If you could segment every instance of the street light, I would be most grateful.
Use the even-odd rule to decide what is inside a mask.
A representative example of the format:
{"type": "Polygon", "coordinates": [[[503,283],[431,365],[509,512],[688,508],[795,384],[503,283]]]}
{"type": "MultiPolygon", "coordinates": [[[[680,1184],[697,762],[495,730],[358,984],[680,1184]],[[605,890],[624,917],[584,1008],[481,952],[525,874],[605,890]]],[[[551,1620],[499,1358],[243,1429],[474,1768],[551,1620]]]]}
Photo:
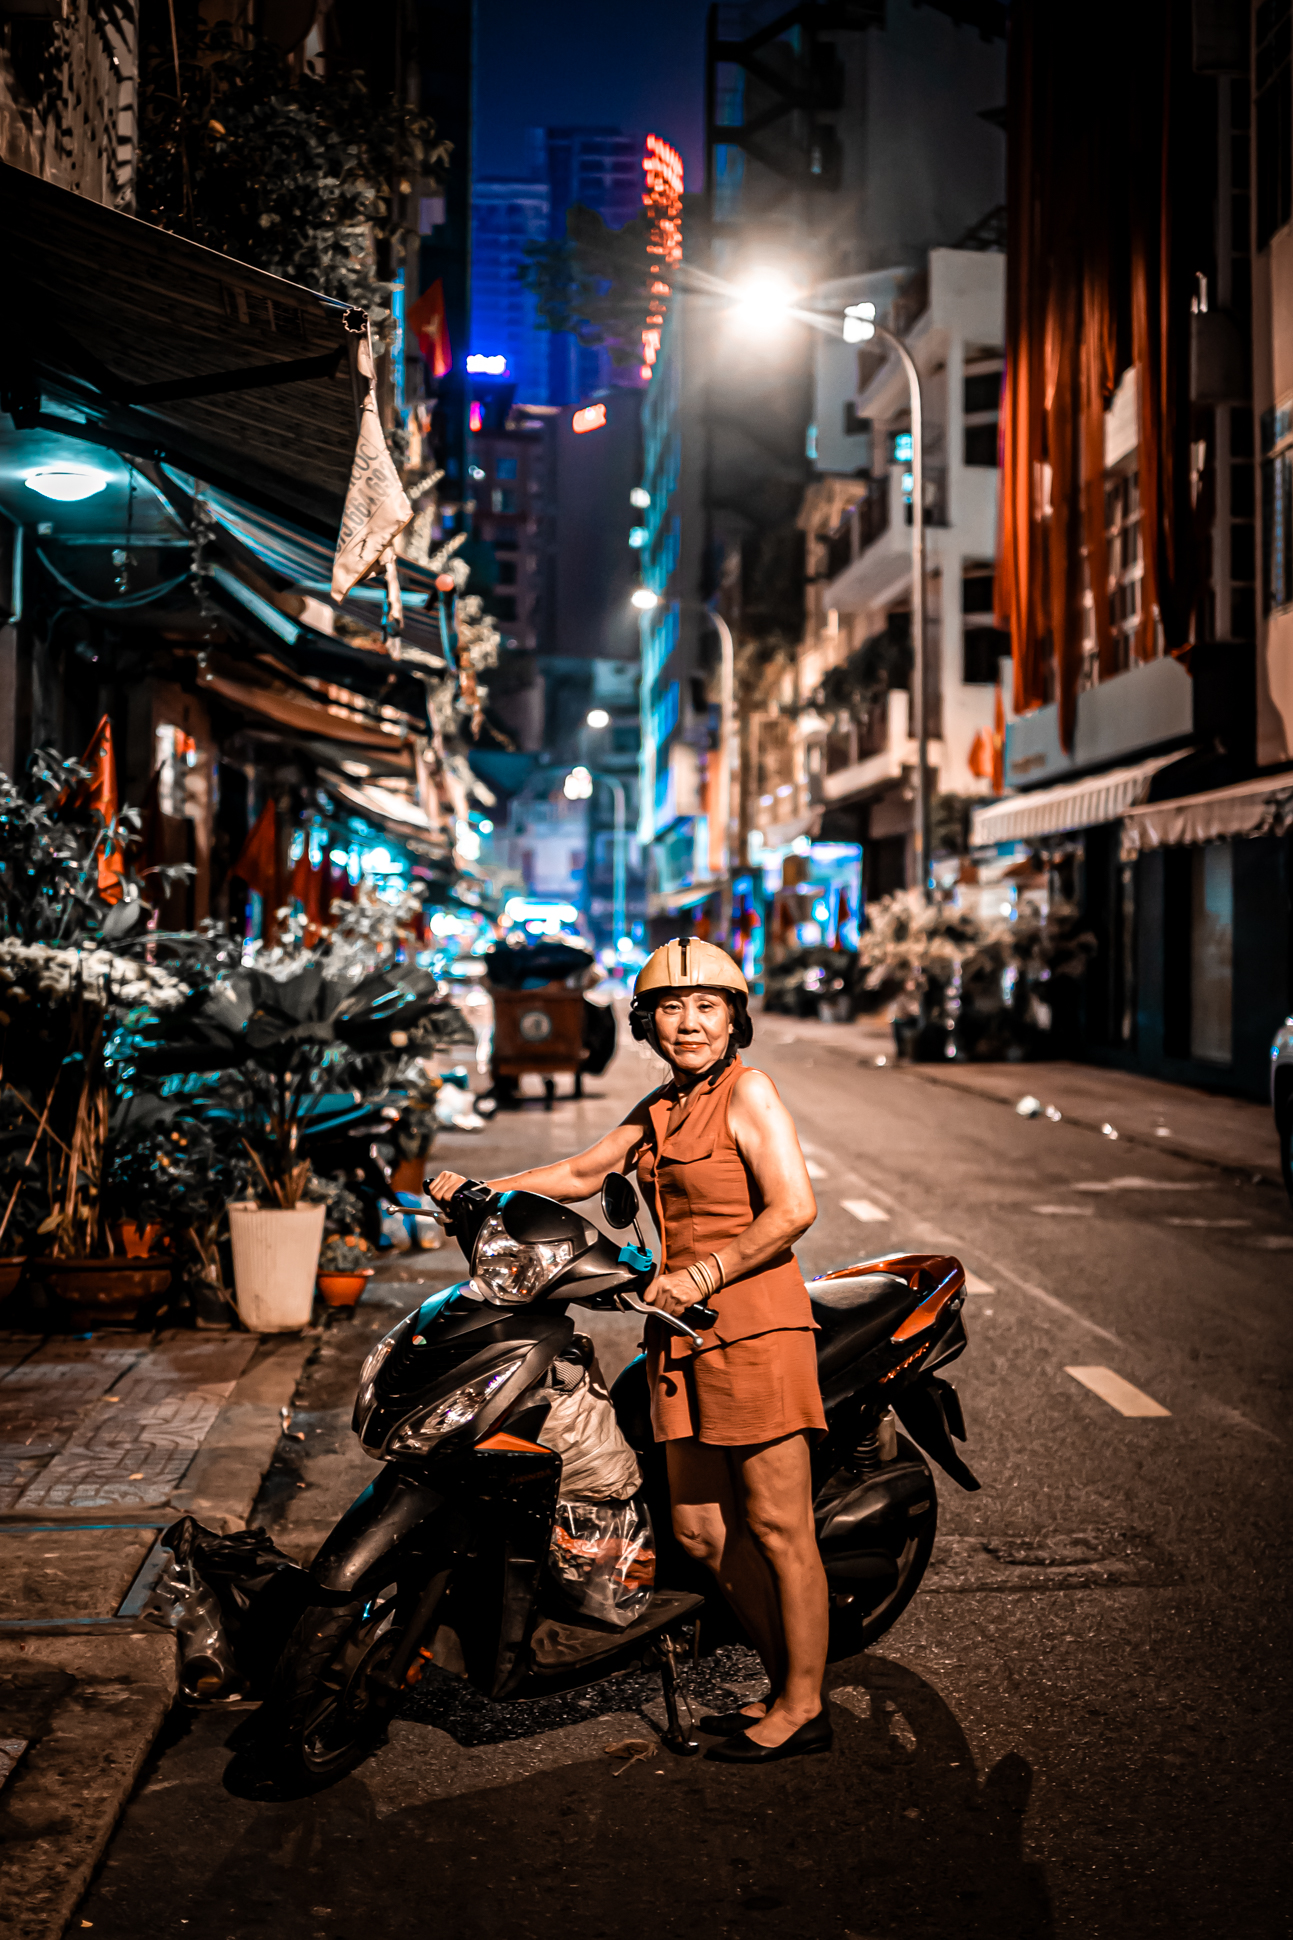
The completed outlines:
{"type": "Polygon", "coordinates": [[[645,587],[638,587],[631,596],[631,605],[640,612],[646,612],[652,610],[658,603],[658,595],[645,587]]]}
{"type": "Polygon", "coordinates": [[[566,775],[563,785],[564,795],[571,801],[588,800],[592,797],[594,781],[600,781],[612,790],[614,802],[612,925],[616,951],[626,932],[626,799],[624,787],[618,778],[601,771],[593,771],[579,764],[566,775]]]}
{"type": "Polygon", "coordinates": [[[918,745],[918,775],[916,843],[920,889],[926,901],[930,899],[929,833],[931,820],[925,658],[925,553],[923,467],[922,396],[919,375],[909,352],[898,337],[875,321],[875,304],[865,301],[845,308],[842,333],[845,343],[859,343],[878,337],[900,360],[907,379],[910,404],[912,452],[912,608],[914,728],[918,745]]]}
{"type": "Polygon", "coordinates": [[[586,717],[586,725],[590,728],[597,730],[605,729],[610,723],[610,716],[606,709],[595,707],[589,711],[586,717]]]}

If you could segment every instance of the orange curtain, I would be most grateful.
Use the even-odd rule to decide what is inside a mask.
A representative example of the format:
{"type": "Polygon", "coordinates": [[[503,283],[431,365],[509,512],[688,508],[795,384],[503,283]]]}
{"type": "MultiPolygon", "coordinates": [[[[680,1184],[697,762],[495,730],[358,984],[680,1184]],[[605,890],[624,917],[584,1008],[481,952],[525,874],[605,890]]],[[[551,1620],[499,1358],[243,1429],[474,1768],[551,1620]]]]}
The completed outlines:
{"type": "Polygon", "coordinates": [[[1061,743],[1071,749],[1084,651],[1084,582],[1092,590],[1097,661],[1103,678],[1118,671],[1106,592],[1110,567],[1105,534],[1104,415],[1121,372],[1134,359],[1140,374],[1140,467],[1146,620],[1136,647],[1143,656],[1154,652],[1153,606],[1161,616],[1168,651],[1186,642],[1190,626],[1188,467],[1183,458],[1191,427],[1188,394],[1188,253],[1177,232],[1195,197],[1191,182],[1188,0],[1147,0],[1132,10],[1108,0],[1014,0],[1010,20],[1006,370],[1003,398],[996,605],[998,622],[1011,630],[1016,713],[1057,700],[1061,743]]]}

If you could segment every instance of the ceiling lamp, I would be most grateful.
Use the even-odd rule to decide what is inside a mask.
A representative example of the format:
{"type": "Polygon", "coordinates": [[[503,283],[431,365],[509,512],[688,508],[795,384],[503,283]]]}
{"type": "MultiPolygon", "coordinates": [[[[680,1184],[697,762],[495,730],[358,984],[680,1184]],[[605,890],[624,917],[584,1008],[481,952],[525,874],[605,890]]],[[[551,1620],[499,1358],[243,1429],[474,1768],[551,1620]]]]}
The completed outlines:
{"type": "Polygon", "coordinates": [[[104,490],[109,482],[108,476],[97,469],[73,463],[43,466],[27,474],[24,481],[27,487],[43,497],[60,502],[76,502],[90,497],[104,490]]]}

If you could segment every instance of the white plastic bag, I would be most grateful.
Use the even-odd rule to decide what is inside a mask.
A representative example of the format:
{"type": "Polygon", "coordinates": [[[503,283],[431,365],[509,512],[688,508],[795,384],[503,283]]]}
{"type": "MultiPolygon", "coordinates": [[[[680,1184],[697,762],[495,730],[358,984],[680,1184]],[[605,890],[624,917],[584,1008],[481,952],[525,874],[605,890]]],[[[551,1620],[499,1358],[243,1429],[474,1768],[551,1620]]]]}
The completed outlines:
{"type": "Polygon", "coordinates": [[[550,1543],[549,1572],[576,1615],[622,1629],[644,1616],[651,1600],[655,1571],[655,1544],[649,1512],[642,1497],[623,1502],[559,1501],[550,1543]]]}
{"type": "Polygon", "coordinates": [[[642,1478],[636,1455],[620,1431],[609,1394],[589,1338],[577,1335],[572,1350],[553,1364],[544,1394],[550,1403],[548,1417],[539,1435],[543,1445],[562,1456],[561,1499],[580,1502],[625,1501],[640,1489],[642,1478]]]}

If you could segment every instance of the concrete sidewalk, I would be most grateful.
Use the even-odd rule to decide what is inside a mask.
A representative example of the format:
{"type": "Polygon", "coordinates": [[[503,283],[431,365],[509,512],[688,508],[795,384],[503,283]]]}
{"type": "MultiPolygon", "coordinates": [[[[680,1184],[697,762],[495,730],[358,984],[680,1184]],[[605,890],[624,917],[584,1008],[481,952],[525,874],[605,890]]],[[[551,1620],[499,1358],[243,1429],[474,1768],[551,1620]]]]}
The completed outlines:
{"type": "Polygon", "coordinates": [[[1011,1063],[897,1063],[891,1027],[883,1019],[866,1017],[844,1026],[771,1014],[759,1018],[756,1039],[764,1034],[780,1043],[805,1042],[871,1065],[882,1060],[908,1077],[969,1092],[1010,1108],[1029,1095],[1061,1112],[1065,1120],[1101,1134],[1107,1124],[1128,1144],[1147,1147],[1282,1185],[1279,1149],[1272,1113],[1265,1104],[1161,1081],[1131,1072],[1060,1060],[1011,1063]]]}
{"type": "Polygon", "coordinates": [[[157,1534],[185,1511],[223,1532],[243,1527],[282,1434],[281,1409],[290,1406],[307,1358],[318,1347],[318,1331],[274,1340],[239,1334],[101,1332],[86,1338],[0,1335],[0,1747],[0,1824],[0,1930],[21,1940],[59,1940],[177,1693],[174,1638],[140,1626],[139,1615],[161,1559],[157,1534]]]}

